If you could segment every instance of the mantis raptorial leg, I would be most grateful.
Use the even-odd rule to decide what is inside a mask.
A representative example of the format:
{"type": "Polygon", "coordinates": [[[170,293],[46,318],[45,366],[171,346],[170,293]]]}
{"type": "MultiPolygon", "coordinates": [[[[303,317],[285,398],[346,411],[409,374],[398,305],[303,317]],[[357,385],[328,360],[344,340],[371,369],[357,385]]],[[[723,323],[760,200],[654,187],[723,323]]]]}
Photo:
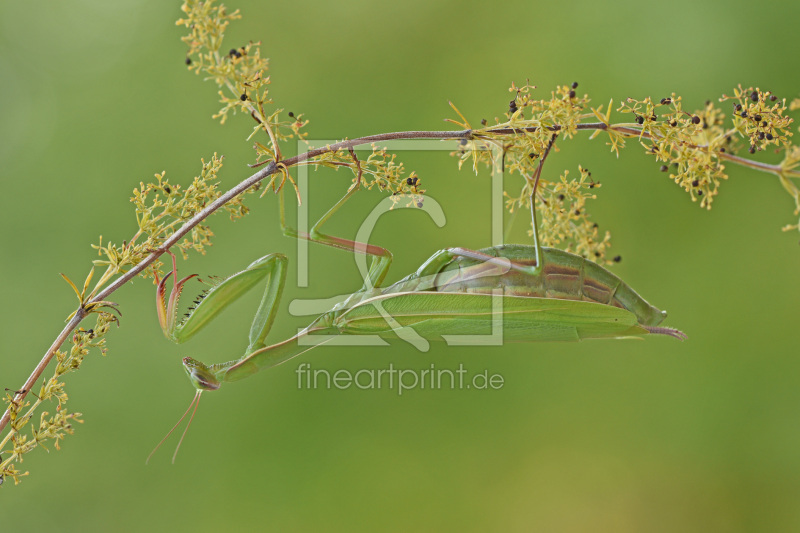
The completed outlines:
{"type": "MultiPolygon", "coordinates": [[[[197,275],[189,275],[178,282],[176,278],[168,300],[165,297],[167,280],[171,275],[177,277],[177,267],[175,255],[168,251],[172,258],[173,270],[158,282],[157,295],[157,312],[162,329],[167,337],[177,343],[185,342],[211,321],[231,303],[240,297],[263,279],[267,278],[266,288],[262,299],[258,307],[250,329],[248,347],[245,353],[249,354],[265,347],[265,340],[274,321],[285,283],[287,259],[281,254],[269,254],[252,263],[245,270],[231,276],[196,300],[195,306],[182,322],[177,320],[179,298],[185,283],[197,275]]],[[[203,390],[213,390],[214,382],[203,382],[203,377],[200,375],[195,378],[201,384],[188,408],[175,425],[159,443],[147,458],[146,463],[163,443],[181,423],[192,408],[192,414],[175,450],[172,461],[174,462],[183,439],[194,417],[203,390]]]]}

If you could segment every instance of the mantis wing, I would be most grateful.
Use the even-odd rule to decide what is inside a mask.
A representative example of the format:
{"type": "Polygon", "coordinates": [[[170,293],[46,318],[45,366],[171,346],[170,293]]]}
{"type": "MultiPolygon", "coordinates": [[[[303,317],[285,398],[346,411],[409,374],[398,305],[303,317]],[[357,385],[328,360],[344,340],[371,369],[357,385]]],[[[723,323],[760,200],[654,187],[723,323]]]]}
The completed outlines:
{"type": "Polygon", "coordinates": [[[646,335],[648,331],[640,326],[634,314],[624,309],[593,302],[559,299],[467,293],[409,292],[383,295],[368,299],[343,312],[333,324],[344,334],[375,334],[383,336],[394,335],[396,328],[390,326],[386,316],[391,317],[399,326],[410,327],[426,340],[440,340],[441,336],[465,334],[478,335],[492,333],[492,327],[502,323],[504,337],[509,340],[532,341],[577,341],[590,338],[617,338],[646,335]]]}

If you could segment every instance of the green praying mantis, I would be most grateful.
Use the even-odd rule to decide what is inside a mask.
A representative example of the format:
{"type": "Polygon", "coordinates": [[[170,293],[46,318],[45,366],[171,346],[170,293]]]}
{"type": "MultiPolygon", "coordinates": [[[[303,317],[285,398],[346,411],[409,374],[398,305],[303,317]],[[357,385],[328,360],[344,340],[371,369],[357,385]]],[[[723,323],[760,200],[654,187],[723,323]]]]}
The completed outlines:
{"type": "Polygon", "coordinates": [[[501,326],[504,339],[524,341],[576,341],[595,338],[630,338],[651,334],[671,336],[683,340],[687,336],[675,329],[659,326],[667,314],[651,305],[618,277],[596,263],[566,251],[538,246],[534,201],[541,165],[536,175],[531,198],[533,245],[500,245],[477,250],[454,248],[437,251],[413,273],[386,287],[382,286],[393,258],[389,250],[373,245],[323,234],[320,227],[351,197],[361,183],[358,178],[345,195],[305,234],[286,226],[281,194],[281,221],[285,234],[371,257],[362,288],[342,299],[291,338],[268,346],[265,340],[275,319],[286,279],[287,257],[278,253],[267,254],[200,295],[183,320],[178,320],[178,302],[185,283],[196,275],[177,280],[175,258],[172,254],[173,270],[157,282],[157,309],[159,321],[166,337],[179,344],[190,339],[233,302],[266,279],[266,287],[250,329],[248,346],[241,358],[229,362],[206,365],[190,357],[183,358],[183,366],[197,394],[170,434],[194,407],[195,413],[202,391],[218,390],[223,383],[236,381],[285,362],[339,335],[376,335],[382,338],[398,337],[418,346],[450,336],[494,331],[501,326]],[[171,276],[174,284],[167,298],[165,285],[171,276]]]}

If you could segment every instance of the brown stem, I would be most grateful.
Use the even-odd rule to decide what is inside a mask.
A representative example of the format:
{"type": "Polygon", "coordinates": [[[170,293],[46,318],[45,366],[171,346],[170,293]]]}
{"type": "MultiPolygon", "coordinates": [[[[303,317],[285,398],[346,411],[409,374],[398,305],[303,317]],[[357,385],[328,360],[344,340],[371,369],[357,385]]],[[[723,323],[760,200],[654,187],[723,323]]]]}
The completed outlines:
{"type": "MultiPolygon", "coordinates": [[[[785,170],[778,164],[771,164],[754,161],[736,155],[723,152],[717,152],[716,155],[719,159],[725,160],[756,170],[776,175],[783,175],[787,177],[800,177],[800,170],[785,170]]],[[[628,137],[640,137],[650,139],[654,138],[652,134],[633,127],[608,125],[604,123],[583,123],[576,125],[576,130],[606,130],[611,129],[616,132],[624,135],[628,137]]],[[[511,134],[536,131],[539,127],[527,127],[525,128],[489,128],[484,131],[495,134],[511,134]]],[[[687,147],[703,150],[708,150],[708,145],[697,145],[685,143],[687,147]]],[[[548,129],[555,132],[560,130],[561,126],[550,126],[548,129]]]]}
{"type": "MultiPolygon", "coordinates": [[[[783,175],[789,177],[800,177],[800,171],[794,170],[785,170],[778,164],[771,164],[754,161],[736,155],[723,152],[717,152],[716,155],[719,159],[725,160],[756,170],[776,175],[783,175]]],[[[633,137],[633,136],[651,139],[653,136],[648,132],[643,132],[633,127],[615,126],[610,126],[614,131],[633,137]]],[[[689,147],[707,151],[708,145],[697,145],[686,143],[684,144],[689,147]]],[[[581,128],[581,126],[594,126],[598,124],[579,124],[578,129],[594,129],[592,128],[581,128]]],[[[606,130],[608,127],[601,123],[604,128],[593,128],[606,130]]]]}
{"type": "MultiPolygon", "coordinates": [[[[92,304],[103,300],[140,273],[201,222],[232,199],[275,172],[280,164],[288,168],[324,153],[381,141],[407,139],[473,139],[473,130],[466,129],[458,131],[411,131],[384,133],[343,141],[309,151],[276,163],[272,162],[225,193],[185,223],[166,240],[161,247],[84,304],[61,331],[18,393],[14,397],[13,401],[17,403],[23,400],[69,335],[88,314],[86,308],[92,304]]],[[[717,153],[719,157],[753,169],[774,174],[783,174],[789,177],[800,177],[800,171],[783,171],[780,166],[756,162],[727,153],[717,153]]],[[[576,126],[577,130],[606,130],[610,127],[623,135],[650,138],[650,134],[631,127],[611,126],[604,123],[583,123],[576,126]]],[[[489,128],[484,132],[492,134],[512,134],[527,131],[536,131],[537,127],[525,128],[489,128]]],[[[11,411],[7,409],[0,420],[0,432],[8,424],[11,411]]],[[[550,126],[550,130],[555,132],[561,130],[560,126],[550,126]]]]}
{"type": "MultiPolygon", "coordinates": [[[[16,403],[21,402],[43,373],[55,354],[71,333],[88,314],[85,309],[92,304],[104,300],[123,285],[138,275],[201,222],[232,199],[275,172],[279,165],[273,162],[268,165],[226,192],[185,223],[166,240],[163,245],[84,304],[62,330],[48,349],[23,386],[12,400],[16,403]]],[[[324,147],[315,149],[280,162],[283,166],[290,167],[327,152],[342,149],[349,149],[360,145],[389,140],[406,139],[462,139],[470,137],[472,130],[460,131],[410,131],[379,134],[343,141],[324,147]]],[[[0,420],[0,431],[4,430],[10,419],[10,410],[7,409],[0,420]]]]}

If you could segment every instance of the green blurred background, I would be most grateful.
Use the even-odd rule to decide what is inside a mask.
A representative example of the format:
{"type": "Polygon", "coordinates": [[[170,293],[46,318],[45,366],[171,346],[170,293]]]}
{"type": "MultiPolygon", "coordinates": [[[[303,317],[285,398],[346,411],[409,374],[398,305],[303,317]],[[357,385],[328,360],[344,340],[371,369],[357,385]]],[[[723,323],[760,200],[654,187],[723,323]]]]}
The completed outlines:
{"type": "MultiPolygon", "coordinates": [[[[655,304],[670,311],[668,324],[688,332],[687,343],[667,339],[450,348],[438,344],[425,354],[399,342],[388,348],[320,348],[301,359],[320,369],[458,367],[504,375],[505,387],[498,391],[365,391],[297,390],[295,371],[300,359],[206,396],[175,465],[168,464],[175,438],[146,467],[143,460],[188,404],[192,391],[179,364],[185,354],[213,363],[240,356],[257,297],[251,297],[186,346],[170,345],[157,327],[151,283],[139,280],[113,295],[123,308],[123,327],[109,334],[109,357],[91,356],[68,383],[71,409],[83,412],[85,421],[58,451],[31,453],[21,467],[33,473],[17,487],[8,479],[0,491],[3,530],[166,531],[188,527],[197,531],[254,528],[285,531],[448,530],[479,531],[800,531],[800,360],[797,356],[798,236],[778,230],[793,219],[791,201],[771,176],[733,167],[712,212],[701,211],[632,142],[620,160],[586,136],[562,144],[545,169],[552,174],[584,164],[603,185],[593,209],[596,220],[613,233],[614,252],[625,259],[613,270],[655,304]]],[[[630,96],[682,94],[690,110],[742,83],[793,98],[799,88],[796,2],[673,2],[666,4],[573,2],[283,2],[234,1],[246,18],[231,26],[226,47],[260,39],[271,61],[272,95],[280,106],[309,117],[311,138],[343,138],[395,130],[442,129],[450,99],[474,122],[499,115],[508,105],[507,85],[530,78],[546,96],[555,85],[578,81],[596,105],[630,96]]],[[[237,116],[223,127],[209,119],[217,106],[214,86],[185,70],[177,3],[150,0],[49,2],[0,4],[0,168],[3,192],[0,213],[0,317],[0,387],[18,388],[76,303],[58,272],[83,280],[98,234],[118,243],[135,232],[130,189],[164,169],[172,181],[187,182],[214,151],[227,156],[222,178],[228,186],[250,174],[249,121],[237,116]]],[[[441,152],[402,153],[445,209],[449,224],[438,230],[418,212],[400,211],[383,217],[372,239],[395,253],[392,282],[414,269],[439,247],[489,245],[489,174],[476,177],[441,152]]],[[[252,215],[232,225],[222,215],[212,221],[217,243],[206,257],[193,256],[182,271],[226,275],[269,252],[282,251],[296,264],[295,244],[278,231],[276,199],[251,199],[252,215]]],[[[312,245],[310,287],[297,290],[293,268],[272,339],[283,339],[304,321],[285,312],[291,298],[321,298],[356,289],[360,283],[351,255],[312,245]]],[[[346,174],[323,171],[311,176],[310,210],[318,216],[348,185],[346,174]]],[[[333,233],[350,237],[380,195],[365,195],[330,225],[333,233]]],[[[512,240],[525,239],[519,224],[512,240]]]]}

